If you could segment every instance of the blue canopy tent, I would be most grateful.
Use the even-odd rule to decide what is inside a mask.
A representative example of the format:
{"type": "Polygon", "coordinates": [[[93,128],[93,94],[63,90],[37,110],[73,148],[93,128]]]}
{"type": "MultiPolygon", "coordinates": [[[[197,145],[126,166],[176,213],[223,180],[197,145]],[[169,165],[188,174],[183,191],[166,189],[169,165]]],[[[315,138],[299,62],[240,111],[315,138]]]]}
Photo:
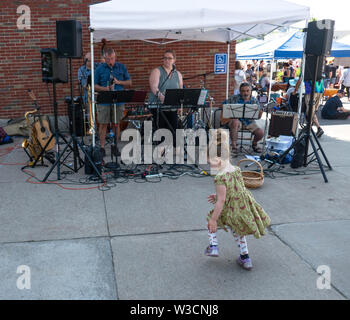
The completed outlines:
{"type": "MultiPolygon", "coordinates": [[[[304,33],[300,32],[297,32],[287,41],[278,48],[274,50],[274,59],[278,60],[279,59],[295,59],[302,58],[303,52],[304,37],[304,33]]],[[[332,46],[331,52],[330,56],[339,58],[340,57],[350,57],[350,45],[349,45],[335,41],[333,41],[332,46]]]]}
{"type": "MultiPolygon", "coordinates": [[[[259,60],[263,59],[266,60],[295,59],[302,58],[304,49],[304,32],[296,32],[296,33],[285,35],[281,37],[263,41],[252,39],[245,42],[251,42],[251,46],[243,42],[236,45],[236,60],[250,60],[254,59],[259,60]]],[[[350,57],[350,45],[334,41],[333,42],[330,56],[339,58],[340,57],[350,57]]]]}
{"type": "MultiPolygon", "coordinates": [[[[277,37],[272,38],[264,41],[255,39],[237,44],[236,49],[236,60],[271,60],[294,59],[302,59],[303,55],[305,38],[305,34],[299,31],[300,32],[291,33],[277,37]]],[[[333,42],[330,56],[339,58],[342,57],[350,57],[350,45],[334,41],[333,42]]],[[[272,71],[270,77],[270,84],[269,99],[270,95],[272,80],[272,71]]]]}

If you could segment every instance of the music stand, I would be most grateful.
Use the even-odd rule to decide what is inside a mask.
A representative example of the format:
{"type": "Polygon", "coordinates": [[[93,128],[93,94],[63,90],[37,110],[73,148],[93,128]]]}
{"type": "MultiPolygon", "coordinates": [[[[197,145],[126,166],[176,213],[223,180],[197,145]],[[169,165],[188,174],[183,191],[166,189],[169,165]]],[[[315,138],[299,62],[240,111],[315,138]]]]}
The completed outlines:
{"type": "MultiPolygon", "coordinates": [[[[183,106],[189,106],[194,107],[192,106],[198,107],[199,104],[204,104],[207,93],[207,90],[197,89],[167,89],[165,93],[164,104],[166,106],[176,106],[181,105],[181,117],[183,112],[183,106]]],[[[163,118],[166,122],[169,128],[172,132],[174,137],[176,137],[176,132],[169,122],[167,118],[163,113],[162,109],[158,107],[157,110],[157,126],[159,129],[159,112],[163,118]]],[[[184,145],[184,151],[186,156],[188,156],[187,147],[184,145]]]]}
{"type": "MultiPolygon", "coordinates": [[[[223,107],[223,118],[242,119],[252,120],[259,119],[259,115],[260,107],[258,104],[249,104],[243,103],[245,104],[224,104],[223,107]]],[[[243,130],[241,130],[240,145],[240,150],[242,153],[243,145],[243,130]]]]}
{"type": "Polygon", "coordinates": [[[114,115],[112,123],[114,127],[114,145],[111,145],[111,161],[104,166],[110,169],[115,170],[119,168],[117,153],[117,138],[116,117],[116,112],[117,104],[131,102],[134,95],[135,90],[122,90],[118,91],[102,91],[98,93],[97,100],[97,104],[108,104],[114,106],[114,115]],[[113,162],[113,153],[115,153],[115,162],[113,162]]]}
{"type": "MultiPolygon", "coordinates": [[[[202,89],[166,89],[165,96],[163,106],[181,106],[181,116],[182,114],[184,105],[197,106],[200,98],[202,89]]],[[[177,135],[176,134],[175,130],[174,130],[165,116],[162,110],[158,108],[157,111],[157,127],[159,127],[159,111],[163,118],[166,122],[173,134],[177,135]]]]}

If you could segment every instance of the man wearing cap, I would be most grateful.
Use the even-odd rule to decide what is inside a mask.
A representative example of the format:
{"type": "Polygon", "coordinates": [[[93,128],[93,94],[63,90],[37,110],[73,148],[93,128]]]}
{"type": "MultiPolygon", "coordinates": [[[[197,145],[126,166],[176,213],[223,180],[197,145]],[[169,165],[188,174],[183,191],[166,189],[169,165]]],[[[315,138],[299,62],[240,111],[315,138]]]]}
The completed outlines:
{"type": "Polygon", "coordinates": [[[344,108],[341,100],[345,95],[345,94],[344,90],[340,89],[341,90],[338,90],[337,94],[328,100],[322,110],[321,114],[322,118],[327,119],[337,119],[342,120],[346,119],[350,117],[350,110],[348,110],[344,108]]]}

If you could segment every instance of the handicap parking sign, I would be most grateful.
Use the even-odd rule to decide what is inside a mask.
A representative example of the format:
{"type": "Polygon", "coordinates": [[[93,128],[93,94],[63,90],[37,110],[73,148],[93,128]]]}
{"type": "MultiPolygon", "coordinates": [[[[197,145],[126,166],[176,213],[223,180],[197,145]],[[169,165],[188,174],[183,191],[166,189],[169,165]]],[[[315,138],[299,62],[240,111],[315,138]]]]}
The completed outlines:
{"type": "Polygon", "coordinates": [[[220,54],[215,54],[214,69],[214,73],[217,74],[226,74],[227,70],[227,54],[225,53],[218,53],[220,54]]]}

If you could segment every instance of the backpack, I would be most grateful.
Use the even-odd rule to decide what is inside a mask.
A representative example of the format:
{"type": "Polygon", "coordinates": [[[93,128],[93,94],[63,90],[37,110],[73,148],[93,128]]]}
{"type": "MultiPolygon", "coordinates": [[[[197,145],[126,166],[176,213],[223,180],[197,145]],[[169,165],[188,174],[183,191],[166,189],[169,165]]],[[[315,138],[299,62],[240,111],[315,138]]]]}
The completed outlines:
{"type": "Polygon", "coordinates": [[[291,168],[298,168],[302,166],[303,166],[304,161],[304,157],[306,149],[306,144],[305,137],[303,137],[300,141],[294,148],[294,152],[291,163],[291,168]]]}
{"type": "Polygon", "coordinates": [[[0,127],[0,145],[3,144],[12,143],[13,141],[13,139],[9,136],[8,135],[2,127],[0,127]]]}

